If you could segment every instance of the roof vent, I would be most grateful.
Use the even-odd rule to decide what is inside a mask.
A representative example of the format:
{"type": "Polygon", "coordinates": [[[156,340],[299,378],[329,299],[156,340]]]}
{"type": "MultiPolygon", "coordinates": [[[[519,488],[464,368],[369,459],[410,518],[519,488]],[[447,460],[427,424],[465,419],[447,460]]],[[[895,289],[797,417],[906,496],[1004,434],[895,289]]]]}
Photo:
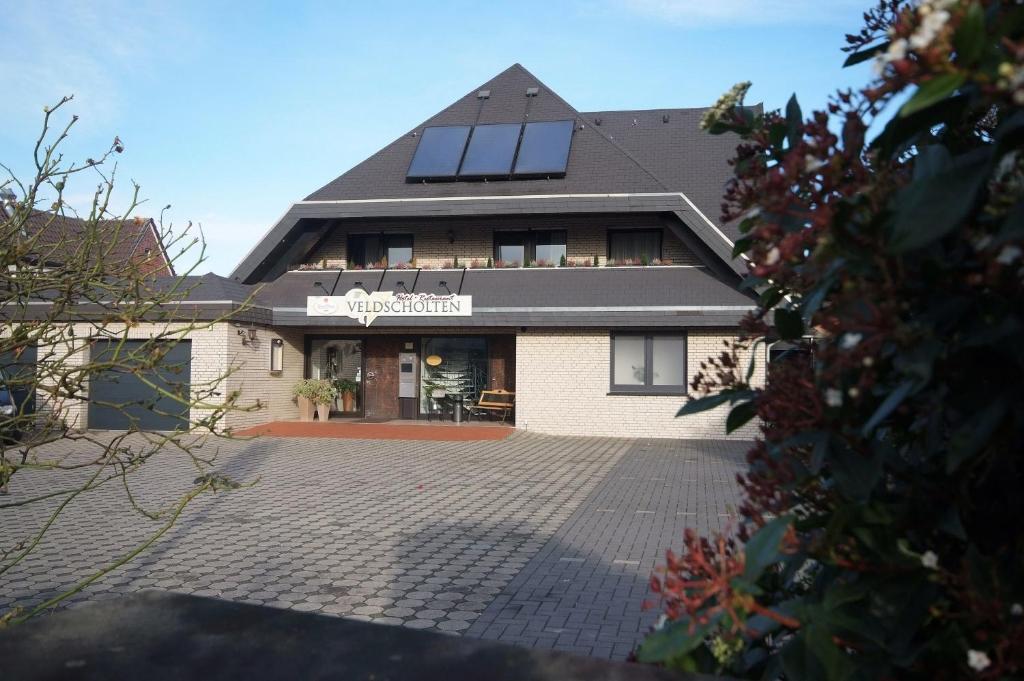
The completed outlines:
{"type": "Polygon", "coordinates": [[[533,86],[535,87],[528,87],[525,93],[527,97],[536,97],[539,93],[539,87],[533,86]]]}
{"type": "Polygon", "coordinates": [[[600,117],[596,117],[594,120],[595,125],[600,126],[602,123],[602,118],[600,117]]]}
{"type": "Polygon", "coordinates": [[[667,114],[663,114],[662,119],[663,123],[667,124],[669,122],[670,118],[669,114],[665,113],[667,114]]]}
{"type": "Polygon", "coordinates": [[[477,98],[482,100],[485,99],[489,99],[491,95],[491,90],[480,90],[477,94],[477,98]]]}

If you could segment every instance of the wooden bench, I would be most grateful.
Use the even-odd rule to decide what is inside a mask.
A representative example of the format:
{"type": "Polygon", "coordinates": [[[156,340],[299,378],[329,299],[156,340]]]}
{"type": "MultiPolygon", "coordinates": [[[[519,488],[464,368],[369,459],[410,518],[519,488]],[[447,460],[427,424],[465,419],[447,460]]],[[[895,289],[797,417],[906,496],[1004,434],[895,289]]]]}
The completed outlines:
{"type": "Polygon", "coordinates": [[[503,390],[485,390],[482,391],[478,402],[468,408],[470,417],[488,415],[496,416],[499,412],[503,423],[514,409],[515,404],[515,393],[510,392],[503,390]]]}

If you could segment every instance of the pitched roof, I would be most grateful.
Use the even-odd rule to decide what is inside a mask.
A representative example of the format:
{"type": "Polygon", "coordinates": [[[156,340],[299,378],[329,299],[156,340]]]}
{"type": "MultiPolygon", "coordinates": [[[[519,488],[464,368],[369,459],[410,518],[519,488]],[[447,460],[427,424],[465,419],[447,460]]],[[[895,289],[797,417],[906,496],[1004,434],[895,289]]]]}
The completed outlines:
{"type": "Polygon", "coordinates": [[[241,281],[256,281],[301,230],[302,219],[420,215],[482,214],[510,213],[592,211],[654,211],[672,213],[740,277],[747,272],[743,263],[732,260],[732,243],[739,237],[734,225],[720,225],[721,198],[731,173],[728,164],[738,140],[732,134],[715,137],[699,130],[698,122],[705,109],[678,109],[580,113],[519,64],[515,64],[338,177],[295,204],[234,269],[232,276],[241,281]],[[406,182],[406,174],[424,128],[432,126],[525,121],[568,120],[576,121],[565,177],[523,180],[436,182],[406,182]],[[536,97],[526,97],[527,87],[538,89],[536,97]],[[480,89],[491,92],[487,99],[477,98],[480,89]]]}
{"type": "Polygon", "coordinates": [[[519,64],[515,64],[487,82],[474,89],[445,109],[428,119],[347,172],[305,198],[311,201],[386,198],[431,198],[457,196],[504,196],[538,194],[578,194],[663,192],[667,189],[647,170],[593,126],[575,109],[519,64]],[[424,127],[432,126],[567,120],[577,121],[565,177],[552,179],[521,181],[406,183],[406,173],[424,127]],[[490,97],[483,100],[476,98],[479,90],[490,90],[490,97]],[[536,97],[527,97],[525,91],[532,86],[539,89],[536,97]]]}
{"type": "MultiPolygon", "coordinates": [[[[173,266],[168,258],[154,221],[150,218],[131,218],[120,220],[99,220],[97,224],[100,231],[117,237],[109,244],[110,249],[106,256],[113,262],[125,262],[135,259],[143,274],[159,276],[174,275],[173,266]]],[[[61,213],[52,213],[33,209],[22,225],[27,237],[34,239],[38,252],[36,256],[50,262],[63,262],[73,257],[76,251],[81,245],[88,228],[87,220],[61,213]]]]}
{"type": "MultiPolygon", "coordinates": [[[[516,63],[309,196],[308,201],[385,198],[427,198],[457,196],[500,196],[504,195],[632,193],[673,191],[685,193],[708,219],[719,225],[722,196],[732,171],[728,163],[739,140],[732,134],[713,136],[698,128],[706,108],[696,108],[579,112],[521,65],[516,63]],[[574,119],[577,123],[565,178],[529,181],[405,183],[405,175],[423,129],[430,126],[506,122],[521,120],[537,121],[574,119]],[[527,87],[540,88],[537,97],[525,97],[527,87]],[[490,90],[490,97],[484,101],[477,98],[479,90],[490,90]]],[[[733,241],[739,236],[732,227],[725,232],[733,241]]]]}
{"type": "Polygon", "coordinates": [[[729,163],[740,140],[734,134],[712,135],[700,129],[699,122],[708,108],[685,108],[617,111],[587,112],[582,115],[652,172],[669,189],[685,193],[708,219],[720,226],[727,236],[734,241],[740,237],[734,225],[721,223],[721,206],[727,182],[735,175],[729,163]]]}

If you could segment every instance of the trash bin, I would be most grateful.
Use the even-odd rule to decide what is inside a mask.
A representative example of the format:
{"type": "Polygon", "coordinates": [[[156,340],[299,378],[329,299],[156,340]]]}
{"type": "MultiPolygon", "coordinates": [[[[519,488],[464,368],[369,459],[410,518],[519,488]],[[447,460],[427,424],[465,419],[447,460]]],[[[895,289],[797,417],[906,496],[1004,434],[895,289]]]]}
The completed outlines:
{"type": "Polygon", "coordinates": [[[462,422],[463,410],[463,403],[464,397],[460,394],[451,395],[453,410],[453,420],[456,424],[460,424],[462,422]]]}

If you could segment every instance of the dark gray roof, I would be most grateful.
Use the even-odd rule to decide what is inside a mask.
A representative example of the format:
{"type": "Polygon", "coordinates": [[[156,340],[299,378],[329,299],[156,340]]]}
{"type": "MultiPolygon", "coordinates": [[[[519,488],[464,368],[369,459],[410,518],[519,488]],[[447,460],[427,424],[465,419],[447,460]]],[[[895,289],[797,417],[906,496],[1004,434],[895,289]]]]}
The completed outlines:
{"type": "MultiPolygon", "coordinates": [[[[421,270],[359,271],[292,271],[264,285],[244,285],[211,273],[202,276],[157,279],[156,286],[166,291],[173,285],[180,294],[150,316],[155,319],[214,319],[230,315],[232,321],[280,326],[361,327],[355,320],[341,317],[306,317],[307,296],[340,295],[360,286],[368,290],[467,295],[474,297],[472,317],[429,317],[377,318],[372,327],[447,327],[508,328],[525,326],[555,328],[613,328],[734,326],[755,305],[753,300],[715,277],[702,267],[670,267],[481,269],[477,270],[421,270]],[[251,304],[244,311],[239,308],[252,295],[251,304]]],[[[103,312],[98,307],[85,305],[80,312],[103,312]]]]}
{"type": "Polygon", "coordinates": [[[203,275],[178,277],[162,277],[156,280],[156,288],[165,291],[172,287],[182,293],[182,299],[198,301],[221,301],[244,302],[257,287],[243,284],[228,278],[210,272],[203,275]]]}
{"type": "Polygon", "coordinates": [[[738,236],[733,226],[725,225],[718,231],[721,198],[729,172],[728,163],[737,141],[735,136],[711,136],[697,127],[704,109],[580,113],[519,64],[514,65],[440,112],[292,207],[231,273],[239,281],[255,281],[296,236],[303,219],[429,215],[591,212],[653,211],[673,213],[741,277],[746,271],[744,264],[732,261],[730,242],[738,236]],[[438,125],[572,119],[577,122],[565,178],[514,181],[407,183],[404,178],[424,127],[438,125]],[[477,99],[478,90],[490,90],[490,99],[477,99]],[[527,88],[539,88],[537,97],[525,97],[527,88]],[[693,202],[691,207],[679,194],[693,202]]]}
{"type": "Polygon", "coordinates": [[[414,128],[372,156],[310,195],[305,199],[314,201],[383,198],[430,198],[460,196],[491,196],[545,194],[663,192],[667,189],[648,171],[582,117],[576,110],[519,64],[515,64],[489,81],[474,89],[450,106],[414,128]],[[566,120],[573,119],[578,123],[572,142],[565,178],[515,181],[406,183],[405,176],[414,152],[423,128],[431,126],[505,122],[566,120]],[[491,91],[490,99],[479,100],[476,93],[483,89],[491,91]],[[525,97],[527,87],[538,87],[537,97],[525,97]]]}
{"type": "MultiPolygon", "coordinates": [[[[734,135],[710,135],[698,127],[706,108],[694,108],[590,112],[580,113],[519,64],[515,64],[418,126],[306,198],[312,201],[381,198],[431,198],[457,196],[491,196],[545,194],[573,194],[683,192],[714,224],[720,224],[721,204],[726,182],[733,175],[729,163],[739,139],[734,135]],[[568,169],[564,178],[528,181],[405,183],[405,175],[423,128],[428,126],[523,121],[533,121],[573,119],[578,123],[572,144],[568,169]],[[524,96],[527,87],[539,87],[539,94],[531,99],[524,96]],[[479,90],[490,90],[491,96],[482,102],[476,97],[479,90]]],[[[726,233],[734,241],[739,235],[730,227],[726,233]]]]}
{"type": "Polygon", "coordinates": [[[725,234],[735,242],[740,236],[734,225],[721,223],[721,205],[727,183],[734,175],[728,161],[734,157],[739,138],[734,134],[712,135],[700,129],[699,124],[707,108],[689,108],[685,109],[666,109],[590,112],[581,114],[657,176],[664,185],[673,190],[683,192],[709,220],[720,226],[725,234]]]}

